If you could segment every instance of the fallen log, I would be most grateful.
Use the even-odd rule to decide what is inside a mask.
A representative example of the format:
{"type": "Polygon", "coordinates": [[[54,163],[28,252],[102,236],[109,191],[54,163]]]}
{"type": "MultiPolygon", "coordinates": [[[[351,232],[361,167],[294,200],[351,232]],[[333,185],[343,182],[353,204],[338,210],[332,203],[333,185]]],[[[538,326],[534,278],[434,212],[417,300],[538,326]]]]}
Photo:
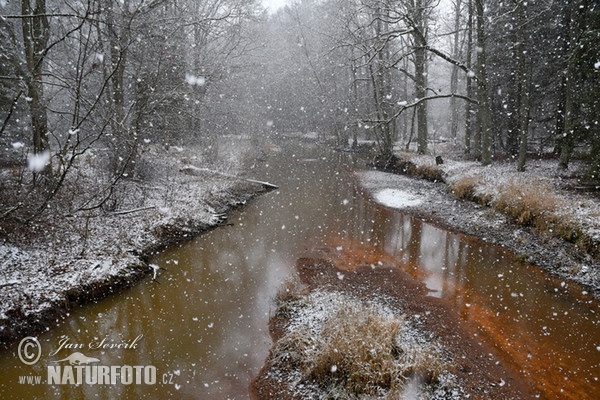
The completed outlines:
{"type": "Polygon", "coordinates": [[[206,174],[222,176],[223,177],[236,180],[242,180],[251,183],[262,185],[265,189],[274,190],[280,188],[276,185],[272,184],[268,182],[245,178],[205,168],[201,168],[190,165],[185,165],[179,171],[185,174],[193,176],[202,176],[206,174]]]}

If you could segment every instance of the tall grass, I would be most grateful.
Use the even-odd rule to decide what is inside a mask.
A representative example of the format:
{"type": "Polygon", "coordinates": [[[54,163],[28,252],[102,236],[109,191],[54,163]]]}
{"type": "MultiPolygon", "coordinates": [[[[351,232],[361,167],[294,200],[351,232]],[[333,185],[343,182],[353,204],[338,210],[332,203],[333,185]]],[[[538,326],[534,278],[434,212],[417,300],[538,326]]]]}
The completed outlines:
{"type": "Polygon", "coordinates": [[[460,179],[454,182],[449,185],[451,192],[457,197],[469,200],[476,201],[476,188],[481,185],[482,181],[480,177],[476,176],[468,176],[460,179]]]}
{"type": "Polygon", "coordinates": [[[597,241],[584,232],[575,220],[574,216],[564,212],[567,208],[565,202],[556,192],[551,184],[540,179],[527,179],[520,177],[512,179],[498,188],[496,198],[480,189],[484,185],[481,177],[475,176],[469,176],[460,179],[449,185],[452,193],[458,197],[473,201],[483,205],[487,205],[506,215],[516,223],[525,226],[529,226],[541,231],[576,244],[581,250],[596,258],[600,257],[600,248],[597,241]]]}
{"type": "Polygon", "coordinates": [[[551,185],[545,182],[538,180],[527,180],[514,178],[500,188],[499,194],[498,198],[494,204],[495,208],[512,218],[518,223],[525,226],[533,226],[541,230],[548,230],[553,229],[558,226],[562,218],[557,215],[557,212],[562,205],[562,201],[555,193],[551,185]]]}

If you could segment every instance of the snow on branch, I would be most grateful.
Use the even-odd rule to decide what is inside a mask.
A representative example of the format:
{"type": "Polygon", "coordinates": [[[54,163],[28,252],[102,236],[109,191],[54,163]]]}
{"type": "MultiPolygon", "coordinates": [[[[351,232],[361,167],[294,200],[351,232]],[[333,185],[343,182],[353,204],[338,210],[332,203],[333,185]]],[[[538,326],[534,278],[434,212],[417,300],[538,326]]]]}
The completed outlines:
{"type": "Polygon", "coordinates": [[[420,47],[436,55],[454,65],[461,69],[468,74],[472,75],[473,79],[479,80],[472,70],[468,68],[465,64],[455,59],[449,55],[439,50],[428,45],[425,45],[420,47]]]}
{"type": "Polygon", "coordinates": [[[453,98],[451,97],[459,98],[474,104],[479,104],[478,101],[471,98],[467,96],[455,93],[450,93],[446,94],[437,94],[417,99],[413,102],[408,104],[402,105],[398,111],[393,115],[392,119],[396,118],[405,110],[416,106],[423,102],[435,99],[446,98],[453,98]]]}
{"type": "Polygon", "coordinates": [[[155,206],[146,206],[148,207],[144,207],[127,210],[113,212],[110,214],[115,215],[123,215],[147,210],[154,209],[157,207],[155,206]]]}
{"type": "Polygon", "coordinates": [[[467,96],[455,93],[450,93],[446,94],[437,94],[420,98],[421,99],[417,99],[411,103],[401,104],[400,108],[388,119],[384,121],[382,120],[363,120],[363,122],[374,123],[389,123],[393,120],[399,117],[401,113],[408,109],[415,107],[421,103],[425,101],[444,98],[453,98],[451,97],[459,98],[474,104],[478,105],[480,103],[478,101],[467,96]]]}

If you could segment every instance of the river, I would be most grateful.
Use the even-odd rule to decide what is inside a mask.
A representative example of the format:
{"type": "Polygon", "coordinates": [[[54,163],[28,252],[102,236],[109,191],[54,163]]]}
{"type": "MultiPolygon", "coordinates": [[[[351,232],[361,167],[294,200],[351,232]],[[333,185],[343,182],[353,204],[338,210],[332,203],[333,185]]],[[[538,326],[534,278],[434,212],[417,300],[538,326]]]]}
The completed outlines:
{"type": "Polygon", "coordinates": [[[39,361],[32,366],[21,363],[16,350],[0,354],[0,397],[4,399],[23,398],[191,398],[202,399],[247,398],[249,380],[259,372],[271,345],[267,327],[274,295],[293,270],[296,260],[309,249],[321,246],[344,252],[360,248],[374,256],[391,260],[428,285],[432,295],[448,300],[462,317],[477,325],[482,339],[493,345],[505,360],[528,378],[544,398],[600,399],[600,336],[598,303],[577,286],[548,277],[536,267],[519,262],[511,253],[483,241],[444,230],[402,213],[375,204],[357,186],[351,170],[365,166],[351,155],[312,146],[289,145],[271,155],[267,161],[251,172],[254,178],[278,184],[281,189],[262,196],[230,214],[230,224],[158,254],[152,262],[161,267],[158,282],[147,279],[135,287],[98,302],[73,310],[67,321],[37,338],[44,350],[39,361]],[[72,384],[80,370],[85,376],[96,365],[137,367],[99,374],[95,378],[115,377],[114,384],[72,384]],[[74,378],[63,376],[70,363],[62,360],[76,350],[93,359],[89,369],[72,367],[74,378]],[[64,384],[46,384],[49,368],[56,372],[59,366],[64,384]],[[19,384],[19,376],[42,376],[42,384],[19,384]],[[132,370],[135,377],[130,384],[127,379],[132,370]]]}

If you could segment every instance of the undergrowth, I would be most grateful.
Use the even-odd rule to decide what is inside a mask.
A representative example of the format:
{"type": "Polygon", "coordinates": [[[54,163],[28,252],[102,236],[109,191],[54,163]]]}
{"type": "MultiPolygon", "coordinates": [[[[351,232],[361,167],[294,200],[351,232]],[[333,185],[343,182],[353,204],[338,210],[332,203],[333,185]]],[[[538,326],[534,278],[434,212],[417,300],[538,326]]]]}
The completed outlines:
{"type": "Polygon", "coordinates": [[[457,197],[473,201],[477,200],[476,199],[476,190],[477,186],[481,185],[481,178],[477,176],[468,176],[451,183],[449,186],[452,193],[457,197]]]}

